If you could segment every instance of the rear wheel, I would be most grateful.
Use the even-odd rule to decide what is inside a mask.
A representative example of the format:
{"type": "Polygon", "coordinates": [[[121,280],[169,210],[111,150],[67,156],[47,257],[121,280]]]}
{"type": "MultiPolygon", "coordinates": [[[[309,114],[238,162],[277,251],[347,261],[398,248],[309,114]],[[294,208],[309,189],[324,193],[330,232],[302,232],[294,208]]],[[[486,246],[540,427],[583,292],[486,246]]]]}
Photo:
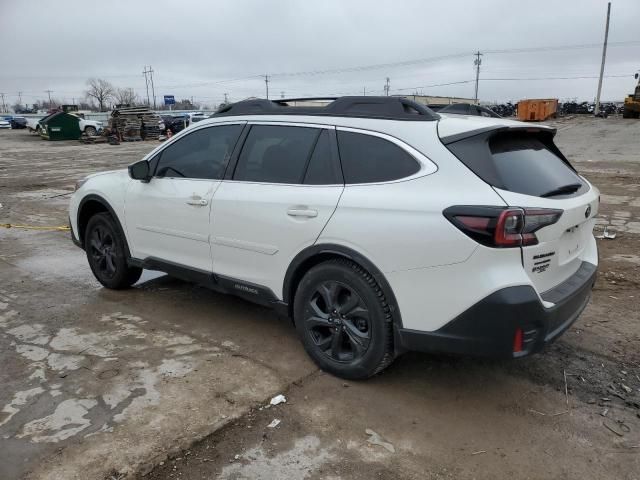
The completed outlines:
{"type": "Polygon", "coordinates": [[[373,277],[358,265],[345,259],[335,259],[315,266],[304,276],[299,285],[294,299],[294,319],[306,351],[322,369],[342,378],[357,379],[367,378],[379,372],[393,361],[392,318],[382,290],[373,277]]]}
{"type": "Polygon", "coordinates": [[[87,225],[84,240],[86,253],[91,270],[98,281],[107,288],[114,289],[122,289],[130,287],[140,278],[143,269],[128,266],[125,244],[126,240],[111,216],[107,213],[100,213],[92,216],[87,225]]]}

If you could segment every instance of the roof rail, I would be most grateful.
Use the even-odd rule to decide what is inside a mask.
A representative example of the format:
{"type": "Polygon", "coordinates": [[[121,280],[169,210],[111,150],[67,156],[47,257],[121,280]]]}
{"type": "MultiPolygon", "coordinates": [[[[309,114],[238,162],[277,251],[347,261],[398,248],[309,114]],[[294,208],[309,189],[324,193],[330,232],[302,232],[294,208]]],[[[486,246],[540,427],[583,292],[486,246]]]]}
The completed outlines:
{"type": "Polygon", "coordinates": [[[439,115],[434,112],[427,107],[411,100],[400,97],[378,96],[347,96],[343,97],[317,97],[273,100],[261,99],[251,99],[224,106],[217,111],[212,117],[247,115],[289,115],[332,116],[416,121],[433,121],[439,119],[439,115]],[[314,101],[316,100],[330,100],[331,103],[320,106],[290,106],[286,102],[301,101],[314,101]]]}

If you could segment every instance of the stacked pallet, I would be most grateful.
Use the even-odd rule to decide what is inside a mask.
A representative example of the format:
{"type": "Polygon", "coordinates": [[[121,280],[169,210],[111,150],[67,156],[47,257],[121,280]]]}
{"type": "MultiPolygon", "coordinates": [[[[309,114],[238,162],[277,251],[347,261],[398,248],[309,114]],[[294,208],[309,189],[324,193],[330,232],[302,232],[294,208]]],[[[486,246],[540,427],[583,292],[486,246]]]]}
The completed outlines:
{"type": "Polygon", "coordinates": [[[125,107],[117,108],[112,111],[109,123],[112,130],[116,131],[118,137],[124,141],[134,141],[146,139],[158,139],[160,134],[158,123],[160,117],[144,105],[139,107],[125,107]]]}

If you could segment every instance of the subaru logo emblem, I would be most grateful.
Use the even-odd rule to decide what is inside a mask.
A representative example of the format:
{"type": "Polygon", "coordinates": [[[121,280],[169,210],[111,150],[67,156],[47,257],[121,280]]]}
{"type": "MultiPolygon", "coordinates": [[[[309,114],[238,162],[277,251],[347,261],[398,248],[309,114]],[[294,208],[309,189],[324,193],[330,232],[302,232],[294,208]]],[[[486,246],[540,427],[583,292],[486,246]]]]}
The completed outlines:
{"type": "Polygon", "coordinates": [[[591,207],[590,205],[588,206],[587,207],[585,211],[585,218],[589,218],[589,217],[591,213],[591,207]]]}

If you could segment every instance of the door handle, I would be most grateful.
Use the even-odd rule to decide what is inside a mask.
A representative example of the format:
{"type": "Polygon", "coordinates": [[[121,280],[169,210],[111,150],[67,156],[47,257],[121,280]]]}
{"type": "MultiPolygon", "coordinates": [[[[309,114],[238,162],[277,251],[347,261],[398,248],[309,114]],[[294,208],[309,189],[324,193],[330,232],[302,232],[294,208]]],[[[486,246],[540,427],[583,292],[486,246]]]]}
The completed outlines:
{"type": "Polygon", "coordinates": [[[193,197],[186,201],[187,205],[198,206],[206,206],[208,203],[208,201],[199,197],[193,197]]]}
{"type": "Polygon", "coordinates": [[[303,206],[298,208],[291,208],[287,210],[287,215],[294,217],[303,217],[312,218],[317,217],[319,211],[312,209],[304,208],[303,206]]]}

